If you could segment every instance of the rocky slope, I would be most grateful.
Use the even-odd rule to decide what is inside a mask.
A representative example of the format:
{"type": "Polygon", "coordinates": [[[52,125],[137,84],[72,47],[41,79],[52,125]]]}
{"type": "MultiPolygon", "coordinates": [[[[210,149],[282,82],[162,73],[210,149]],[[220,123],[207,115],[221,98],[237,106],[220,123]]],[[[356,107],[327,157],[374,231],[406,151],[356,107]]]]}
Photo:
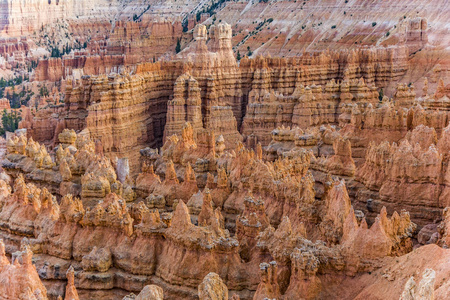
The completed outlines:
{"type": "Polygon", "coordinates": [[[445,299],[450,291],[446,279],[449,275],[450,219],[448,182],[450,118],[448,7],[446,1],[403,1],[399,4],[363,0],[313,1],[157,1],[150,0],[114,1],[2,1],[0,15],[0,75],[12,76],[0,81],[1,105],[7,112],[19,106],[20,128],[0,142],[0,299],[219,299],[445,299]]]}

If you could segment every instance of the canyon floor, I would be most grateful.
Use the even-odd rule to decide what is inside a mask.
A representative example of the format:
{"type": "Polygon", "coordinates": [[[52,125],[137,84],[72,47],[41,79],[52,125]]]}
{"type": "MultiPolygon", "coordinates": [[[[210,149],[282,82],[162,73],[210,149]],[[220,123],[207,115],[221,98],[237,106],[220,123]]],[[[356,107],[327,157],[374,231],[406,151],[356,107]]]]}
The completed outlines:
{"type": "Polygon", "coordinates": [[[194,299],[208,300],[243,299],[390,299],[413,300],[450,299],[450,6],[447,0],[418,1],[346,0],[297,1],[159,0],[44,0],[26,1],[4,0],[0,5],[0,210],[0,300],[89,299],[95,300],[194,299]]]}

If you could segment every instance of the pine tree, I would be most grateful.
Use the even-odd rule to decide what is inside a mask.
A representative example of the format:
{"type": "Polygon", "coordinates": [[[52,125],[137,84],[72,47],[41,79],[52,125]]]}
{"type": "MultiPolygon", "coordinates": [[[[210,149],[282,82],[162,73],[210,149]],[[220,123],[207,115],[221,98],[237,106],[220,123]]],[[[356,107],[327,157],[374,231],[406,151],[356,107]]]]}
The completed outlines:
{"type": "Polygon", "coordinates": [[[240,61],[241,59],[241,55],[238,49],[237,56],[237,60],[240,61]]]}
{"type": "Polygon", "coordinates": [[[379,96],[378,97],[380,102],[381,102],[384,96],[383,90],[382,87],[379,93],[379,96]]]}
{"type": "Polygon", "coordinates": [[[176,53],[178,53],[182,50],[181,49],[180,39],[177,39],[176,50],[175,48],[176,53]]]}
{"type": "Polygon", "coordinates": [[[21,118],[14,109],[13,111],[12,109],[11,113],[7,113],[6,109],[5,111],[4,109],[3,114],[1,120],[2,118],[2,123],[4,131],[14,132],[17,128],[18,129],[19,122],[21,121],[21,118]]]}

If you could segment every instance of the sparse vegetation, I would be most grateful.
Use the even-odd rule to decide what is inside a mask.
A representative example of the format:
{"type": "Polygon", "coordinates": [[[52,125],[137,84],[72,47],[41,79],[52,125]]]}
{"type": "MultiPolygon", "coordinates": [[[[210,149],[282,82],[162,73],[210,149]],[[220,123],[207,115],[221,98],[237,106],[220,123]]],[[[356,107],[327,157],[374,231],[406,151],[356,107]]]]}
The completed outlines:
{"type": "Polygon", "coordinates": [[[69,54],[73,49],[78,50],[87,48],[87,42],[84,42],[82,45],[78,40],[76,44],[73,48],[69,44],[63,45],[62,50],[57,46],[54,45],[50,46],[50,50],[49,50],[51,54],[50,57],[54,57],[55,58],[64,56],[65,54],[69,54]]]}
{"type": "Polygon", "coordinates": [[[133,21],[135,22],[139,21],[142,15],[150,9],[150,5],[148,5],[145,10],[138,15],[136,14],[133,15],[133,21]]]}
{"type": "Polygon", "coordinates": [[[38,61],[32,60],[28,66],[27,65],[27,70],[28,72],[32,72],[33,69],[37,68],[38,65],[38,61]]]}
{"type": "MultiPolygon", "coordinates": [[[[197,23],[199,21],[200,21],[202,13],[209,13],[210,16],[213,16],[216,12],[216,11],[222,4],[232,0],[219,0],[216,2],[217,1],[212,1],[212,4],[209,6],[197,11],[196,16],[197,23]]],[[[215,21],[215,18],[212,20],[215,21]]]]}
{"type": "Polygon", "coordinates": [[[48,96],[49,96],[49,92],[46,86],[44,84],[40,89],[40,95],[41,97],[48,96]]]}
{"type": "MultiPolygon", "coordinates": [[[[237,45],[238,46],[244,44],[246,40],[253,36],[254,40],[256,38],[254,37],[257,33],[261,31],[264,26],[264,25],[269,24],[273,22],[273,18],[268,18],[270,19],[263,19],[265,20],[261,22],[254,28],[256,29],[252,31],[245,36],[237,45]]],[[[258,22],[253,22],[253,24],[257,23],[258,22]]],[[[267,29],[270,29],[270,27],[267,27],[267,29]]]]}
{"type": "MultiPolygon", "coordinates": [[[[0,78],[0,98],[6,97],[10,102],[10,104],[13,108],[16,102],[21,102],[20,99],[24,97],[26,92],[22,91],[23,92],[17,93],[15,91],[15,86],[21,84],[25,81],[29,81],[29,78],[25,76],[18,76],[11,79],[7,80],[3,79],[5,78],[0,78]],[[12,93],[7,93],[5,96],[5,91],[6,87],[11,87],[12,91],[12,93]]],[[[31,96],[29,96],[27,101],[28,101],[31,96]]],[[[17,107],[21,105],[19,103],[19,105],[17,107]]]]}
{"type": "Polygon", "coordinates": [[[31,90],[25,89],[24,89],[18,93],[16,91],[14,85],[12,93],[8,93],[7,92],[6,97],[9,101],[11,108],[20,108],[21,105],[27,105],[28,102],[34,94],[31,90]]]}
{"type": "Polygon", "coordinates": [[[17,112],[16,110],[12,110],[9,114],[6,110],[4,110],[2,116],[2,128],[0,128],[0,135],[4,135],[6,131],[10,132],[14,132],[17,128],[18,129],[19,122],[21,121],[21,117],[20,116],[17,112]]]}

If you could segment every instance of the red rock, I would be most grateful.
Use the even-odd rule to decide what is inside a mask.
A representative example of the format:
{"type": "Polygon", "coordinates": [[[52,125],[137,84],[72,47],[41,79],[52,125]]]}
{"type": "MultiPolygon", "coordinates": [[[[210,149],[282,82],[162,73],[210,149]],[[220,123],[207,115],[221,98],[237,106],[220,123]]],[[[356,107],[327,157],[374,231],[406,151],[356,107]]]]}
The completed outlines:
{"type": "MultiPolygon", "coordinates": [[[[448,293],[446,261],[449,242],[449,136],[450,86],[447,81],[449,61],[446,28],[448,10],[445,1],[437,0],[419,4],[406,0],[395,6],[379,1],[325,3],[296,1],[227,1],[207,7],[198,1],[150,2],[140,1],[53,1],[37,0],[32,3],[5,0],[0,11],[0,76],[7,79],[20,74],[29,77],[4,87],[4,96],[21,98],[21,127],[0,144],[0,236],[7,245],[0,244],[0,277],[8,298],[65,298],[132,299],[214,299],[297,299],[444,298],[448,293]],[[413,16],[404,8],[415,7],[413,16]]],[[[0,104],[8,110],[9,100],[0,104]]]]}

